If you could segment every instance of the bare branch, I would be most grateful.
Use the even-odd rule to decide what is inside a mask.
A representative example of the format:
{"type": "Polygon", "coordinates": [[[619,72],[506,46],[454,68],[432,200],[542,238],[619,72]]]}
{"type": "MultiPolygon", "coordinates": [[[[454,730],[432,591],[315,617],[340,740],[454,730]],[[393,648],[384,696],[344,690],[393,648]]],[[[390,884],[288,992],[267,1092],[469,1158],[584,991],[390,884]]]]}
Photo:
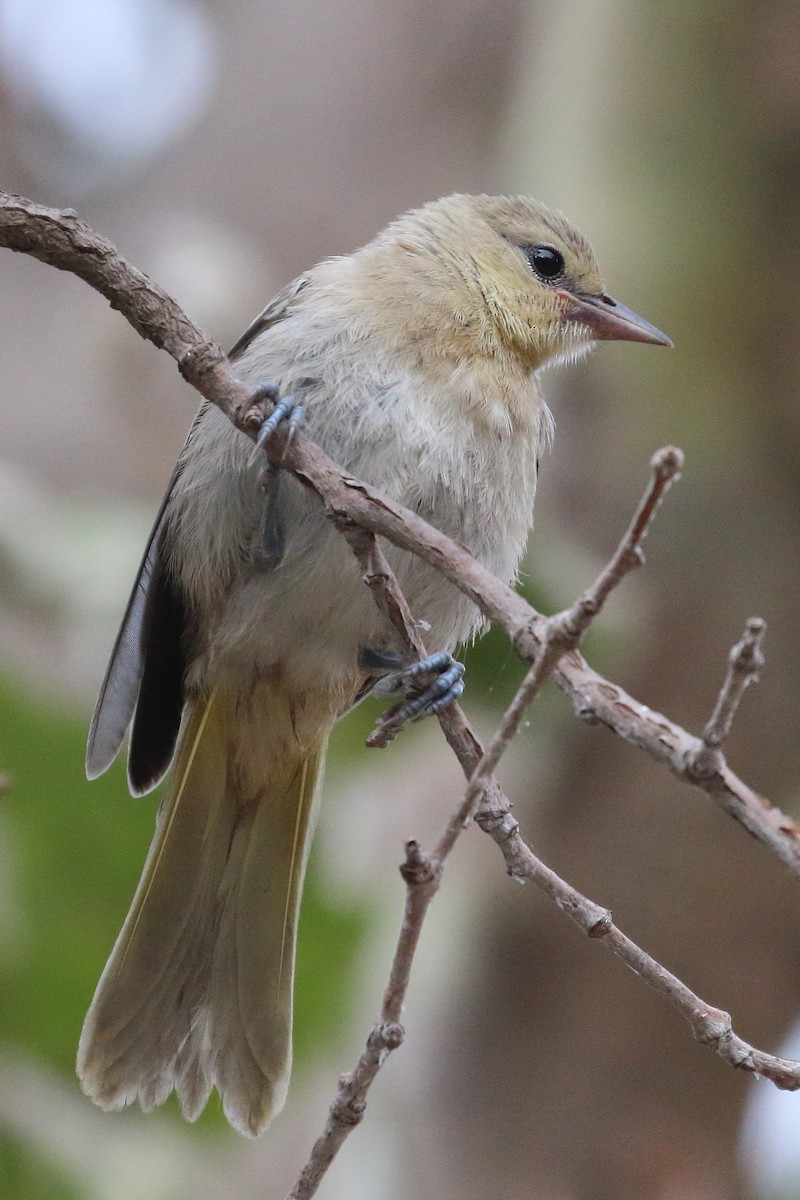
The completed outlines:
{"type": "Polygon", "coordinates": [[[472,776],[468,793],[476,800],[480,794],[480,786],[495,768],[506,747],[517,731],[525,712],[552,673],[556,663],[569,651],[574,650],[593,619],[598,615],[611,592],[629,572],[643,563],[642,545],[658,506],[669,486],[678,478],[683,465],[682,451],[672,447],[666,447],[655,454],[651,461],[652,477],[625,534],[609,562],[595,581],[572,606],[562,612],[543,620],[537,632],[539,642],[532,665],[509,706],[486,754],[472,776]]]}
{"type": "Polygon", "coordinates": [[[701,788],[726,812],[773,852],[795,875],[800,876],[800,829],[794,819],[747,786],[728,766],[721,752],[711,772],[696,772],[693,767],[703,747],[702,741],[665,717],[637,701],[618,685],[601,676],[591,668],[576,650],[562,657],[552,677],[569,698],[576,715],[590,723],[602,723],[626,741],[643,750],[655,761],[665,766],[679,778],[701,788]]]}
{"type": "MultiPolygon", "coordinates": [[[[485,753],[455,702],[439,715],[441,725],[468,779],[465,795],[428,858],[414,841],[406,844],[406,864],[400,869],[408,886],[404,916],[380,1016],[353,1071],[342,1077],[324,1128],[288,1200],[310,1200],[333,1159],[365,1111],[367,1093],[382,1063],[405,1036],[399,1021],[418,939],[431,900],[441,884],[444,864],[461,832],[480,807],[479,824],[507,850],[514,841],[518,858],[536,881],[555,880],[563,892],[579,895],[538,861],[521,837],[509,803],[492,774],[517,731],[526,711],[567,649],[574,648],[612,590],[641,559],[640,548],[659,500],[681,465],[680,453],[668,449],[653,457],[654,474],[622,542],[595,584],[569,609],[544,620],[536,656],[485,753]]],[[[339,525],[363,569],[365,582],[372,590],[378,607],[385,613],[410,649],[423,658],[425,650],[406,600],[376,538],[356,526],[339,525]]],[[[521,878],[524,870],[509,867],[509,872],[521,878]]],[[[372,734],[367,744],[380,744],[372,734]]],[[[689,992],[677,979],[674,986],[689,992]]],[[[664,969],[639,952],[660,971],[664,969]]],[[[597,908],[586,900],[583,907],[597,908]]]]}
{"type": "MultiPolygon", "coordinates": [[[[341,1078],[323,1130],[287,1200],[310,1200],[350,1132],[362,1119],[370,1086],[390,1052],[402,1044],[404,1033],[400,1018],[418,942],[429,904],[441,884],[444,862],[487,786],[509,807],[489,769],[484,772],[448,823],[430,858],[414,840],[406,843],[406,860],[400,870],[407,887],[403,919],[379,1016],[368,1037],[366,1046],[353,1070],[341,1078]]],[[[353,525],[338,525],[363,569],[365,583],[371,589],[377,605],[399,633],[405,645],[421,659],[427,654],[406,600],[374,534],[353,525]]],[[[439,714],[439,722],[469,779],[483,753],[459,706],[454,703],[439,714]]],[[[371,736],[367,744],[382,744],[371,736]]]]}
{"type": "Polygon", "coordinates": [[[732,722],[746,687],[758,680],[758,671],[765,665],[761,647],[767,624],[760,618],[752,618],[748,621],[741,641],[735,645],[730,654],[727,674],[722,686],[712,715],[703,732],[703,742],[710,747],[719,747],[729,735],[732,722]]]}
{"type": "MultiPolygon", "coordinates": [[[[302,434],[289,441],[281,428],[266,449],[271,461],[288,469],[322,500],[326,513],[350,542],[379,605],[415,654],[425,654],[419,630],[376,541],[376,534],[421,557],[465,593],[488,619],[504,628],[520,656],[531,665],[486,754],[456,704],[440,714],[440,724],[469,781],[463,798],[430,857],[414,842],[408,843],[402,871],[407,890],[404,915],[380,1015],[355,1070],[342,1080],[325,1129],[290,1199],[310,1198],[350,1128],[361,1120],[368,1088],[388,1053],[403,1041],[399,1018],[425,913],[440,883],[445,860],[470,815],[500,846],[512,876],[532,879],[591,936],[600,940],[680,1010],[696,1036],[736,1067],[766,1076],[785,1089],[800,1087],[800,1065],[756,1051],[733,1033],[728,1014],[710,1007],[617,929],[608,913],[561,880],[523,841],[509,803],[491,774],[528,708],[551,673],[583,720],[604,724],[684,780],[700,787],[800,876],[800,831],[795,823],[746,786],[727,766],[721,749],[746,686],[757,677],[764,623],[753,619],[731,655],[728,673],[702,738],[696,738],[591,670],[576,649],[580,637],[616,585],[643,560],[642,543],[661,498],[682,468],[681,452],[668,447],[652,459],[653,478],[616,553],[595,582],[568,610],[547,619],[481,566],[469,553],[406,509],[344,472],[302,434]]],[[[240,430],[254,439],[267,412],[236,377],[220,348],[206,338],[167,294],[120,257],[114,248],[68,210],[60,212],[0,193],[0,244],[77,274],[103,294],[142,335],[169,352],[186,380],[227,415],[240,430]]]]}
{"type": "Polygon", "coordinates": [[[395,576],[382,551],[375,535],[366,535],[370,540],[370,554],[365,575],[365,581],[372,590],[379,608],[384,612],[401,635],[406,645],[421,659],[425,658],[427,653],[426,648],[418,631],[419,627],[412,615],[404,595],[399,587],[395,576]]]}
{"type": "Polygon", "coordinates": [[[287,1200],[309,1200],[315,1193],[325,1173],[352,1129],[362,1120],[369,1088],[388,1055],[402,1043],[405,1031],[399,1021],[416,949],[427,909],[440,884],[442,870],[428,858],[415,841],[406,843],[406,859],[400,870],[407,887],[405,909],[379,1018],[369,1036],[365,1049],[353,1071],[340,1079],[336,1098],[332,1104],[322,1133],[315,1143],[309,1158],[287,1200]]]}
{"type": "Polygon", "coordinates": [[[504,715],[488,749],[468,781],[467,800],[471,816],[502,755],[518,730],[525,713],[553,671],[557,662],[568,652],[575,649],[592,621],[599,613],[608,597],[630,571],[643,563],[644,557],[641,547],[661,499],[673,482],[678,479],[684,463],[682,451],[667,446],[651,458],[652,476],[625,534],[609,562],[595,581],[571,607],[544,620],[538,631],[539,642],[533,662],[504,715]]]}
{"type": "Polygon", "coordinates": [[[518,879],[529,879],[552,899],[559,909],[572,919],[589,937],[599,939],[651,987],[665,997],[688,1021],[697,1040],[711,1048],[732,1066],[771,1079],[780,1089],[800,1090],[800,1063],[776,1057],[754,1048],[737,1036],[732,1028],[730,1014],[709,1005],[692,992],[686,985],[632,941],[613,922],[611,913],[584,896],[562,879],[536,856],[520,835],[518,824],[496,799],[477,813],[476,822],[498,843],[506,862],[508,873],[518,879]]]}
{"type": "Polygon", "coordinates": [[[733,720],[747,685],[758,681],[758,671],[765,664],[761,647],[767,624],[760,618],[749,618],[741,641],[734,646],[729,654],[727,671],[711,716],[704,729],[702,737],[687,758],[686,765],[690,778],[702,784],[705,779],[717,780],[725,769],[725,762],[720,748],[730,732],[733,720]]]}
{"type": "Polygon", "coordinates": [[[609,562],[594,583],[562,617],[565,628],[575,632],[573,645],[600,610],[611,592],[627,574],[645,562],[642,544],[648,532],[657,508],[672,483],[678,480],[684,465],[683,451],[675,447],[663,447],[652,456],[651,465],[652,476],[626,532],[609,562]]]}

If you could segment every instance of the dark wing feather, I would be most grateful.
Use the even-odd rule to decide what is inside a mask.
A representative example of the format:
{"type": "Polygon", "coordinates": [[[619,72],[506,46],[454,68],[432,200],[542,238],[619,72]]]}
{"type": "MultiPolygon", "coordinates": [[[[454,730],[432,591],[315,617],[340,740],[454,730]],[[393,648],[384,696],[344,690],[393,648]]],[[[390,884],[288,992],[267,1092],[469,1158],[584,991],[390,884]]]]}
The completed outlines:
{"type": "Polygon", "coordinates": [[[147,545],[99,694],[88,736],[86,756],[86,775],[91,780],[104,773],[116,757],[135,709],[144,672],[147,652],[147,628],[152,618],[153,579],[160,574],[159,551],[163,530],[165,512],[179,469],[173,476],[150,535],[147,545]]]}
{"type": "Polygon", "coordinates": [[[244,332],[228,353],[228,358],[233,361],[243,353],[257,337],[286,316],[291,309],[292,303],[309,282],[309,277],[303,274],[281,289],[244,332]]]}
{"type": "Polygon", "coordinates": [[[137,703],[131,733],[128,761],[128,780],[132,795],[143,795],[157,785],[171,764],[180,727],[184,698],[186,612],[184,602],[164,563],[163,558],[157,554],[149,583],[142,634],[144,657],[137,703]]]}

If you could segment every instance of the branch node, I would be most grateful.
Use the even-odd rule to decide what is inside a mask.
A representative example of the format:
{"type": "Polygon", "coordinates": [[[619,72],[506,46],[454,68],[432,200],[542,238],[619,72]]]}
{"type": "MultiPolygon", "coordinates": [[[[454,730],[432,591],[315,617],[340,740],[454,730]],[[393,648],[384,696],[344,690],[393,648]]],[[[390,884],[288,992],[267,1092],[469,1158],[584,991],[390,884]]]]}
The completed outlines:
{"type": "Polygon", "coordinates": [[[680,448],[672,446],[666,446],[655,452],[650,461],[651,468],[655,476],[661,481],[675,482],[679,477],[685,466],[685,456],[680,448]]]}
{"type": "Polygon", "coordinates": [[[587,933],[588,937],[598,939],[602,938],[608,935],[613,928],[613,918],[610,910],[604,910],[599,918],[587,928],[587,933]]]}
{"type": "Polygon", "coordinates": [[[348,1126],[358,1125],[362,1121],[366,1106],[366,1101],[362,1099],[346,1099],[337,1096],[330,1108],[331,1119],[336,1123],[348,1126]]]}
{"type": "MultiPolygon", "coordinates": [[[[213,343],[202,342],[191,345],[177,357],[176,362],[181,376],[190,384],[197,387],[202,379],[213,371],[226,357],[220,347],[213,343]]],[[[241,417],[245,414],[240,412],[237,416],[241,417]]]]}
{"type": "Polygon", "coordinates": [[[362,576],[362,580],[368,588],[374,591],[380,587],[384,587],[389,577],[385,573],[375,570],[366,573],[362,576]]]}
{"type": "Polygon", "coordinates": [[[403,1026],[397,1022],[385,1022],[380,1028],[380,1037],[387,1052],[395,1050],[403,1043],[405,1036],[405,1031],[403,1026]]]}
{"type": "Polygon", "coordinates": [[[405,843],[406,860],[399,868],[402,878],[409,887],[432,883],[436,876],[436,869],[430,858],[422,849],[416,840],[412,839],[405,843]]]}
{"type": "Polygon", "coordinates": [[[547,619],[545,633],[548,658],[554,658],[576,647],[584,631],[600,610],[601,604],[597,597],[587,591],[569,608],[553,615],[547,619]]]}
{"type": "MultiPolygon", "coordinates": [[[[708,1008],[703,1012],[701,1017],[692,1023],[693,1037],[700,1043],[718,1051],[723,1044],[731,1039],[733,1033],[731,1015],[723,1010],[708,1008]]],[[[741,1056],[739,1066],[743,1060],[741,1056]]]]}
{"type": "Polygon", "coordinates": [[[495,811],[482,806],[475,815],[475,821],[484,833],[488,834],[499,846],[508,841],[519,833],[519,824],[509,811],[495,811]]]}
{"type": "Polygon", "coordinates": [[[721,777],[725,764],[724,756],[718,746],[696,739],[693,747],[687,751],[684,757],[688,778],[697,783],[705,783],[716,777],[721,777]]]}
{"type": "Polygon", "coordinates": [[[546,627],[548,619],[539,614],[535,613],[512,633],[509,632],[509,637],[512,647],[522,660],[529,663],[533,661],[539,652],[542,640],[546,633],[546,627]]]}

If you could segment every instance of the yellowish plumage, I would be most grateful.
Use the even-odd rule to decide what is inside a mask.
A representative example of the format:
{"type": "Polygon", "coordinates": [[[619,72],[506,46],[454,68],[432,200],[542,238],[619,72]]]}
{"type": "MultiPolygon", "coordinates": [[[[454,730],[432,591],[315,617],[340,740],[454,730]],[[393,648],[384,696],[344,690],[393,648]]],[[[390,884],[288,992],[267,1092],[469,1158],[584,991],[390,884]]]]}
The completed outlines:
{"type": "Polygon", "coordinates": [[[85,1092],[104,1108],[118,1108],[137,1100],[146,1110],[163,1102],[174,1087],[186,1118],[195,1119],[214,1085],[219,1088],[228,1120],[244,1134],[256,1135],[283,1104],[291,1065],[292,994],[298,912],[330,723],[327,712],[319,713],[317,729],[307,708],[299,731],[291,700],[277,685],[266,683],[244,698],[221,687],[190,707],[181,737],[172,785],[160,809],[155,837],[129,914],[102,977],[83,1029],[77,1065],[85,1092]]]}

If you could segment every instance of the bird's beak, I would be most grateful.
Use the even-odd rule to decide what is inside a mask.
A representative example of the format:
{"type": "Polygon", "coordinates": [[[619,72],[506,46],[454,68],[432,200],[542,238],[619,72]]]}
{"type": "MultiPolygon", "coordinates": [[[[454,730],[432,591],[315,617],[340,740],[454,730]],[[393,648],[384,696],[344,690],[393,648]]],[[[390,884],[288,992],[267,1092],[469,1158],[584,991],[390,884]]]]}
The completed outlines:
{"type": "Polygon", "coordinates": [[[605,294],[598,296],[574,293],[560,288],[557,293],[564,303],[562,319],[567,322],[576,322],[587,326],[596,340],[624,340],[648,343],[673,348],[673,343],[669,337],[636,313],[605,294]]]}

